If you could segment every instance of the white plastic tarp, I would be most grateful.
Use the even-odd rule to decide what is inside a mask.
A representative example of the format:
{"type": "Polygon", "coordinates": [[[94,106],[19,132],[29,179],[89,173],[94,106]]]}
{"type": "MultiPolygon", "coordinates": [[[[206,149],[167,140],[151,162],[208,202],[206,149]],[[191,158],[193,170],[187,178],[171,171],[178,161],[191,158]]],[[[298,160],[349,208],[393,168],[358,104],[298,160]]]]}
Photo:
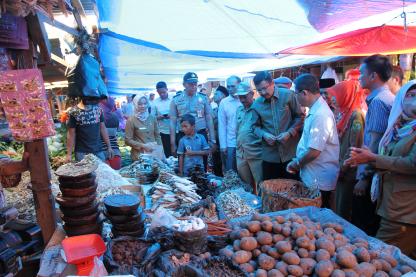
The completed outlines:
{"type": "MultiPolygon", "coordinates": [[[[100,40],[100,55],[108,80],[109,92],[123,92],[124,89],[153,88],[157,81],[163,80],[169,83],[180,84],[184,73],[194,70],[200,77],[201,81],[214,78],[221,78],[233,74],[283,67],[303,57],[277,57],[273,54],[287,47],[305,44],[322,38],[321,31],[327,31],[363,18],[394,10],[389,14],[377,19],[360,22],[360,27],[385,23],[396,15],[401,23],[400,16],[402,1],[397,0],[383,1],[345,0],[329,1],[307,0],[287,0],[283,1],[267,0],[156,0],[149,1],[136,0],[97,0],[100,27],[103,31],[100,40]],[[341,14],[348,14],[347,18],[341,14]]],[[[416,0],[406,1],[407,5],[414,4],[416,0]]],[[[320,57],[307,57],[316,59],[320,57]]]]}

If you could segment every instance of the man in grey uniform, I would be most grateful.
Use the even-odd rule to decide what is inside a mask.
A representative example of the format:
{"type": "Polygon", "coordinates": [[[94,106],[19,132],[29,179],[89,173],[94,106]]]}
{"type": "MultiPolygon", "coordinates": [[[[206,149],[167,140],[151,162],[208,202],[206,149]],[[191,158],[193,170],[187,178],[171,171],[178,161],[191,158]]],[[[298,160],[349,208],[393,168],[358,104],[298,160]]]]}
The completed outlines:
{"type": "MultiPolygon", "coordinates": [[[[177,145],[180,138],[184,136],[183,132],[180,130],[179,119],[186,114],[191,114],[196,118],[195,127],[196,132],[204,136],[209,143],[211,148],[215,147],[216,142],[215,137],[213,124],[211,107],[208,99],[206,95],[197,92],[198,77],[194,72],[189,72],[184,75],[183,80],[184,92],[173,97],[170,107],[170,133],[171,149],[172,155],[176,155],[177,145]],[[209,133],[209,139],[207,138],[209,133]]],[[[203,160],[206,167],[206,159],[203,160]]]]}

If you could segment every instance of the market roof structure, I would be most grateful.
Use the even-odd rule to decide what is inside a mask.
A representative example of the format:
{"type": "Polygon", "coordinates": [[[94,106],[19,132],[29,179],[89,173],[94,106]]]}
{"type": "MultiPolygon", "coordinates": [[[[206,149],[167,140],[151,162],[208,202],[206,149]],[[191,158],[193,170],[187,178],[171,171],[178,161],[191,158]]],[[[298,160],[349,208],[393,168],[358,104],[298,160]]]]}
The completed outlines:
{"type": "MultiPolygon", "coordinates": [[[[125,0],[121,1],[111,0],[97,0],[101,33],[99,52],[108,81],[109,92],[120,93],[127,89],[152,88],[157,81],[163,80],[171,84],[180,84],[183,74],[188,71],[196,71],[203,79],[222,78],[228,75],[282,67],[293,58],[273,55],[285,48],[301,45],[360,28],[378,26],[392,20],[395,25],[404,24],[400,16],[403,11],[403,1],[395,0],[388,1],[374,0],[340,0],[334,1],[300,0],[277,1],[273,0],[252,1],[230,0],[176,0],[164,1],[160,0],[146,1],[125,0]]],[[[416,10],[416,0],[405,1],[405,10],[409,18],[416,15],[410,12],[416,10]]]]}
{"type": "Polygon", "coordinates": [[[281,51],[278,53],[285,54],[312,55],[325,55],[366,56],[378,53],[386,55],[393,54],[397,54],[412,53],[416,52],[416,26],[409,26],[406,28],[403,26],[395,26],[384,25],[377,27],[373,27],[361,29],[331,37],[318,42],[313,43],[302,46],[289,48],[281,51]]]}

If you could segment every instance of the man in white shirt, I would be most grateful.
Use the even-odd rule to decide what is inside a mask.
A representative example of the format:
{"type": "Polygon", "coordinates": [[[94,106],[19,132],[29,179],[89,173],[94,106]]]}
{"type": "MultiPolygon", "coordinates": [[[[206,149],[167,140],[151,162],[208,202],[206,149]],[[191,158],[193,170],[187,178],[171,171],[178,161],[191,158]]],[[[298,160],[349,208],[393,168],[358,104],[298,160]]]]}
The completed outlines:
{"type": "Polygon", "coordinates": [[[170,116],[169,118],[171,99],[169,98],[167,84],[161,81],[156,84],[156,88],[159,98],[153,100],[152,114],[155,116],[158,122],[160,134],[165,155],[167,157],[171,156],[170,132],[170,116]]]}
{"type": "Polygon", "coordinates": [[[241,83],[241,79],[237,76],[230,76],[226,81],[229,96],[223,99],[219,105],[218,116],[218,129],[220,145],[221,155],[222,155],[223,167],[225,171],[224,173],[229,170],[237,171],[236,160],[236,114],[237,108],[241,106],[241,104],[236,94],[238,85],[241,83]]]}
{"type": "Polygon", "coordinates": [[[294,173],[300,171],[300,176],[305,186],[313,188],[318,187],[322,195],[322,207],[330,208],[331,193],[335,190],[339,171],[339,143],[335,120],[333,114],[325,100],[320,96],[319,83],[317,79],[311,74],[302,74],[294,81],[296,89],[295,93],[300,105],[310,109],[308,114],[305,119],[303,133],[298,145],[295,158],[287,165],[287,172],[294,173]]]}
{"type": "Polygon", "coordinates": [[[122,112],[125,119],[127,120],[129,117],[134,115],[134,105],[132,101],[134,97],[132,96],[134,95],[128,95],[127,97],[126,95],[127,103],[124,103],[126,104],[122,106],[122,112]]]}

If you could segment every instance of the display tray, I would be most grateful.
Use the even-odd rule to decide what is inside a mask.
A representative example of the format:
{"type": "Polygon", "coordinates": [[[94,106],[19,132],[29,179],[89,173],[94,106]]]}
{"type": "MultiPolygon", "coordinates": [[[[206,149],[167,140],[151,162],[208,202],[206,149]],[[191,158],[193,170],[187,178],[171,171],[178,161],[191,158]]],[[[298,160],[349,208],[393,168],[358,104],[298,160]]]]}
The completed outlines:
{"type": "Polygon", "coordinates": [[[94,201],[96,198],[96,193],[94,193],[90,195],[82,197],[63,197],[61,193],[59,193],[56,198],[57,203],[62,207],[67,208],[71,208],[76,209],[94,201]]]}
{"type": "Polygon", "coordinates": [[[59,177],[58,180],[60,184],[60,188],[71,189],[89,188],[89,187],[96,185],[96,175],[94,172],[83,177],[77,178],[75,178],[59,177]]]}
{"type": "Polygon", "coordinates": [[[93,181],[89,186],[85,187],[72,188],[68,188],[63,185],[60,184],[59,187],[63,196],[66,197],[82,197],[87,196],[95,192],[96,192],[97,188],[98,185],[93,181]]]}
{"type": "Polygon", "coordinates": [[[131,195],[125,195],[120,194],[116,195],[112,195],[108,196],[104,199],[104,204],[109,214],[114,215],[136,214],[139,206],[140,206],[140,200],[137,196],[131,195]]]}
{"type": "Polygon", "coordinates": [[[70,225],[77,226],[87,224],[91,224],[96,223],[100,214],[100,213],[96,211],[96,212],[90,215],[87,215],[75,217],[71,217],[64,215],[62,218],[62,219],[65,223],[70,225]]]}
{"type": "Polygon", "coordinates": [[[86,205],[75,208],[77,209],[71,208],[60,207],[60,209],[65,216],[73,217],[90,215],[96,213],[99,207],[99,203],[95,201],[91,202],[86,205]]]}
{"type": "Polygon", "coordinates": [[[145,217],[145,216],[142,212],[142,210],[143,209],[139,208],[137,213],[132,215],[113,215],[105,211],[104,214],[113,224],[121,224],[133,221],[144,221],[145,217]]]}
{"type": "Polygon", "coordinates": [[[86,161],[80,161],[80,162],[64,164],[57,169],[55,173],[58,177],[61,177],[65,179],[78,178],[86,177],[87,176],[95,171],[98,167],[97,163],[93,163],[86,161]]]}

